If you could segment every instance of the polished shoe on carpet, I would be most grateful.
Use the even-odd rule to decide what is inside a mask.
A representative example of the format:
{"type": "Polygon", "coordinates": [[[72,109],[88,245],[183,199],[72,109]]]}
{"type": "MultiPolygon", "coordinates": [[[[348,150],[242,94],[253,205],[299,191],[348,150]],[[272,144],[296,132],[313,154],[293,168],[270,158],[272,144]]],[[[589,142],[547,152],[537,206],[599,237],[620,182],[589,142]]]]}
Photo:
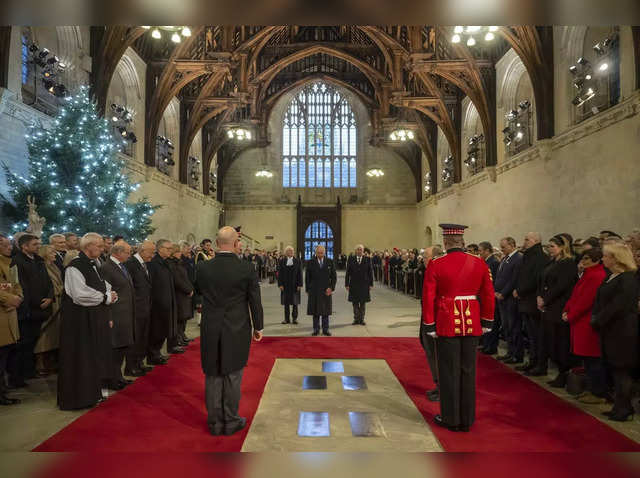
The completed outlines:
{"type": "Polygon", "coordinates": [[[232,435],[246,427],[246,418],[242,417],[239,422],[235,425],[231,427],[225,427],[224,431],[224,435],[228,435],[226,436],[232,435]]]}
{"type": "Polygon", "coordinates": [[[525,373],[526,376],[535,376],[533,377],[545,376],[548,374],[547,370],[539,369],[541,368],[534,367],[534,368],[526,372],[525,373]]]}
{"type": "Polygon", "coordinates": [[[154,369],[153,368],[152,366],[142,365],[140,366],[140,370],[141,370],[146,373],[150,372],[154,369]]]}
{"type": "Polygon", "coordinates": [[[20,399],[10,398],[3,394],[1,395],[0,396],[0,405],[6,406],[15,405],[20,403],[20,399]]]}
{"type": "Polygon", "coordinates": [[[168,363],[168,359],[167,359],[163,357],[157,357],[159,358],[148,359],[147,362],[151,365],[165,365],[168,363]]]}
{"type": "Polygon", "coordinates": [[[128,376],[139,377],[146,375],[146,372],[141,369],[133,369],[131,370],[126,370],[124,371],[124,375],[128,376]]]}
{"type": "MultiPolygon", "coordinates": [[[[443,422],[442,416],[438,414],[434,416],[434,423],[439,426],[447,429],[454,432],[461,431],[459,426],[452,426],[447,424],[443,422]]],[[[468,428],[465,430],[468,431],[468,428]]]]}
{"type": "Polygon", "coordinates": [[[136,381],[135,380],[127,379],[123,377],[123,378],[119,380],[121,384],[122,383],[126,385],[125,386],[132,384],[136,381]]]}
{"type": "Polygon", "coordinates": [[[186,351],[184,349],[178,346],[179,347],[175,347],[169,350],[168,349],[168,353],[173,354],[182,354],[186,351]]]}
{"type": "Polygon", "coordinates": [[[319,335],[319,331],[315,331],[310,335],[314,336],[318,336],[319,335]]]}
{"type": "Polygon", "coordinates": [[[535,365],[529,362],[525,363],[525,364],[515,367],[515,370],[521,372],[526,372],[534,368],[536,366],[535,365]]]}
{"type": "Polygon", "coordinates": [[[432,402],[438,402],[440,399],[439,388],[434,388],[436,389],[428,390],[426,393],[428,400],[432,402]]]}
{"type": "Polygon", "coordinates": [[[104,388],[105,388],[109,390],[118,391],[122,390],[127,386],[123,382],[117,381],[115,382],[105,383],[104,388]]]}
{"type": "Polygon", "coordinates": [[[210,426],[209,427],[210,434],[215,436],[222,435],[224,431],[223,427],[219,427],[215,426],[216,427],[210,426]]]}
{"type": "Polygon", "coordinates": [[[503,363],[511,365],[518,364],[522,363],[524,359],[519,359],[517,358],[513,357],[503,361],[503,363]]]}
{"type": "Polygon", "coordinates": [[[323,331],[323,333],[321,333],[325,336],[331,336],[332,334],[328,331],[323,331]]]}

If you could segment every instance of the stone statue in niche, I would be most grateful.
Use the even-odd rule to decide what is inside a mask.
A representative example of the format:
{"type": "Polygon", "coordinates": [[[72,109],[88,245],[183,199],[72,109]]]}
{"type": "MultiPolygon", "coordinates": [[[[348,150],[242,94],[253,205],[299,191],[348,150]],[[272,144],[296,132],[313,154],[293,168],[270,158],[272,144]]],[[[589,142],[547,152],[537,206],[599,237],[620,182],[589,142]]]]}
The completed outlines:
{"type": "Polygon", "coordinates": [[[41,237],[44,225],[46,221],[43,217],[39,216],[37,212],[37,207],[35,201],[31,195],[27,196],[28,212],[28,218],[29,224],[26,230],[28,232],[39,237],[41,237]]]}

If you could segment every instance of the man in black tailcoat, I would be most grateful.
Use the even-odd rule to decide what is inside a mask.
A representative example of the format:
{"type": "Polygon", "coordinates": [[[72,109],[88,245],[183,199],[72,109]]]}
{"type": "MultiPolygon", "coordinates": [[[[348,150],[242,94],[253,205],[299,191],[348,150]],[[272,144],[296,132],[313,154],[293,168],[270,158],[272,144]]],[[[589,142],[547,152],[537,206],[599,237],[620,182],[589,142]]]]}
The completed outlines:
{"type": "Polygon", "coordinates": [[[172,273],[166,260],[172,254],[172,242],[165,239],[156,241],[156,254],[148,265],[152,286],[152,300],[151,317],[147,358],[148,362],[153,365],[163,365],[167,358],[162,356],[160,351],[165,340],[167,340],[167,352],[172,353],[183,353],[184,349],[173,344],[177,336],[177,306],[175,294],[175,287],[172,273]]]}
{"type": "MultiPolygon", "coordinates": [[[[151,314],[152,296],[152,287],[148,264],[152,259],[156,250],[155,244],[150,241],[144,241],[138,248],[138,252],[131,257],[125,264],[132,279],[135,293],[135,344],[127,351],[125,373],[130,376],[141,376],[152,370],[152,367],[146,366],[143,363],[149,344],[149,330],[151,314]]],[[[165,364],[167,359],[158,359],[165,364]]]]}
{"type": "Polygon", "coordinates": [[[250,262],[240,260],[235,253],[239,242],[238,234],[234,228],[226,226],[218,231],[217,244],[219,250],[212,260],[198,263],[196,273],[196,288],[203,297],[201,331],[201,356],[202,368],[205,375],[205,398],[208,415],[207,424],[212,435],[231,435],[246,426],[246,418],[238,416],[241,382],[244,368],[248,360],[251,338],[259,342],[262,338],[263,318],[260,290],[257,274],[250,262]]]}
{"type": "Polygon", "coordinates": [[[308,295],[307,315],[313,316],[313,336],[318,336],[320,329],[320,321],[322,324],[322,333],[326,336],[331,336],[329,329],[329,317],[332,313],[332,295],[336,285],[337,277],[335,266],[332,260],[325,256],[325,248],[321,245],[316,248],[314,257],[307,262],[305,274],[305,289],[308,295]]]}
{"type": "Polygon", "coordinates": [[[345,286],[348,292],[348,299],[353,305],[354,316],[353,325],[365,325],[365,304],[370,301],[370,291],[373,286],[373,274],[371,261],[369,257],[364,256],[364,245],[358,245],[355,249],[355,255],[349,256],[346,267],[345,282],[345,286]]]}

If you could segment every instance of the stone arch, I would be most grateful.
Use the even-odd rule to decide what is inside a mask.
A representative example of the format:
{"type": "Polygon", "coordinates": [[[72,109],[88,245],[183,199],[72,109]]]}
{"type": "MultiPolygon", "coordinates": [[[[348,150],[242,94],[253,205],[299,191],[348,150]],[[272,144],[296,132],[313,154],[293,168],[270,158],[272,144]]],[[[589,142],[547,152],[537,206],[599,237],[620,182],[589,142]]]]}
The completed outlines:
{"type": "MultiPolygon", "coordinates": [[[[510,49],[505,55],[503,59],[506,63],[505,71],[498,86],[497,103],[498,108],[502,108],[506,110],[512,108],[515,104],[515,98],[519,82],[524,74],[528,75],[526,68],[521,59],[513,49],[510,49]]],[[[533,103],[533,97],[529,100],[533,103]]]]}

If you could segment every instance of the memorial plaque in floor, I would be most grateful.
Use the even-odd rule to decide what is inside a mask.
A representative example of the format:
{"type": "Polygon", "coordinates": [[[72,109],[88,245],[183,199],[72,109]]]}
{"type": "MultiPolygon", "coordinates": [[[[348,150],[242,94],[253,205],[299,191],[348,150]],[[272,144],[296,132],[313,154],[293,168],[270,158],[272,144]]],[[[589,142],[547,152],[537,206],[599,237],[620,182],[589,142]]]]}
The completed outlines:
{"type": "Polygon", "coordinates": [[[326,437],[330,436],[329,416],[329,412],[300,412],[299,418],[298,435],[304,437],[326,437]]]}
{"type": "Polygon", "coordinates": [[[333,361],[335,362],[328,361],[324,361],[322,365],[322,371],[326,373],[344,373],[344,367],[343,362],[339,361],[333,361]]]}
{"type": "Polygon", "coordinates": [[[364,376],[342,376],[342,384],[344,390],[363,390],[367,389],[367,385],[364,376]]]}
{"type": "Polygon", "coordinates": [[[349,412],[349,419],[353,436],[362,437],[373,437],[384,436],[384,431],[380,420],[377,414],[369,412],[349,412]]]}
{"type": "Polygon", "coordinates": [[[327,390],[327,378],[324,376],[305,376],[303,379],[302,389],[307,390],[327,390]]]}

